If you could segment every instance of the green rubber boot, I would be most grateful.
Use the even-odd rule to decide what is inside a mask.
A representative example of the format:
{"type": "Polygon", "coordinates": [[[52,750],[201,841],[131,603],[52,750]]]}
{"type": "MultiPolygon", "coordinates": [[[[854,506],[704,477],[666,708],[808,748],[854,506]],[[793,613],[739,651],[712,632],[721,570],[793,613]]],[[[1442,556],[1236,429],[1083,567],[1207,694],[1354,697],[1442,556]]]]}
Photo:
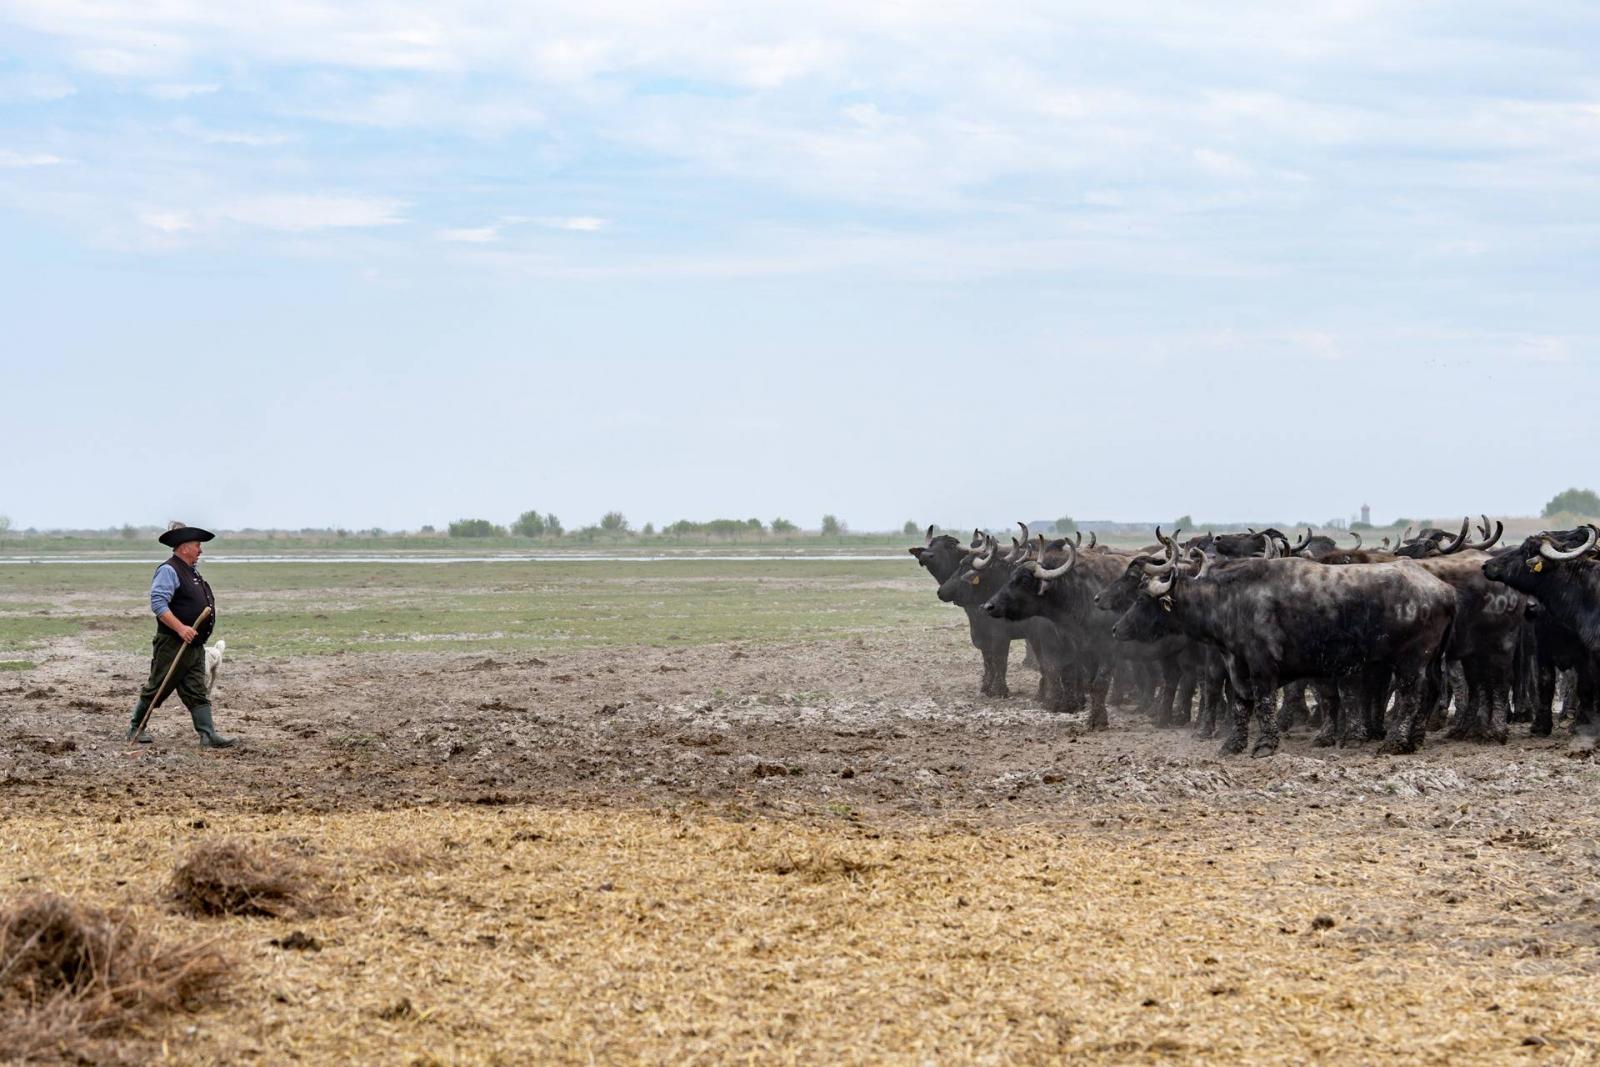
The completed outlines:
{"type": "Polygon", "coordinates": [[[212,718],[212,707],[208,702],[194,705],[190,710],[194,728],[200,736],[203,747],[214,748],[227,748],[236,745],[236,740],[216,734],[212,718]]]}
{"type": "Polygon", "coordinates": [[[142,744],[151,744],[154,738],[138,726],[145,715],[147,708],[147,702],[141,699],[137,702],[130,720],[130,725],[127,732],[127,740],[131,741],[136,740],[142,744]]]}

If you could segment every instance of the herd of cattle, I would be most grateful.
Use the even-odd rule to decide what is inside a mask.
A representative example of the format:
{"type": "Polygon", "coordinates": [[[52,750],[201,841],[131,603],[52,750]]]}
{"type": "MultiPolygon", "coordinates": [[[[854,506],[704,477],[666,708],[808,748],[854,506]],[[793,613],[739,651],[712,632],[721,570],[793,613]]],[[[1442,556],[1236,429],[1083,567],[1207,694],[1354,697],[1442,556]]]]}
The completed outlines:
{"type": "Polygon", "coordinates": [[[1052,712],[1087,710],[1090,729],[1105,728],[1112,684],[1124,688],[1161,725],[1179,725],[1194,719],[1201,736],[1213,736],[1224,719],[1223,752],[1269,755],[1277,750],[1281,731],[1301,721],[1317,726],[1314,745],[1382,740],[1384,752],[1413,753],[1429,729],[1443,729],[1448,737],[1504,742],[1510,721],[1527,721],[1536,736],[1551,733],[1558,676],[1574,671],[1565,709],[1576,728],[1597,725],[1595,656],[1600,656],[1600,530],[1593,526],[1536,534],[1517,546],[1495,548],[1504,528],[1484,518],[1475,544],[1468,520],[1455,532],[1431,528],[1374,549],[1341,549],[1332,539],[1307,533],[1293,543],[1277,529],[1179,539],[1156,530],[1157,543],[1137,552],[1114,550],[1091,541],[1030,537],[1026,524],[1007,550],[991,535],[976,530],[970,543],[929,530],[925,544],[909,550],[939,583],[938,597],[965,609],[983,663],[982,694],[1004,697],[1010,644],[1021,639],[1040,674],[1039,699],[1052,712]],[[1258,728],[1251,748],[1249,726],[1253,715],[1258,728]]]}

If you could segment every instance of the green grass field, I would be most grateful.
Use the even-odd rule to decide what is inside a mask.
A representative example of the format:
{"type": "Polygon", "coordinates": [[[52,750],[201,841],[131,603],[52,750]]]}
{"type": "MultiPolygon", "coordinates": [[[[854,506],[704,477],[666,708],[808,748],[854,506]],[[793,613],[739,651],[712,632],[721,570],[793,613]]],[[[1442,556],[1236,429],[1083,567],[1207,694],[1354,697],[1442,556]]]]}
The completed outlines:
{"type": "MultiPolygon", "coordinates": [[[[935,600],[932,581],[908,558],[889,561],[708,561],[687,559],[658,562],[341,563],[212,564],[204,569],[218,594],[222,630],[230,648],[268,656],[313,653],[534,649],[595,646],[701,644],[733,640],[765,641],[832,638],[885,629],[953,622],[959,613],[935,600]]],[[[93,647],[129,651],[147,645],[152,629],[146,601],[150,564],[39,564],[0,567],[0,661],[21,662],[51,639],[80,636],[93,647]]]]}

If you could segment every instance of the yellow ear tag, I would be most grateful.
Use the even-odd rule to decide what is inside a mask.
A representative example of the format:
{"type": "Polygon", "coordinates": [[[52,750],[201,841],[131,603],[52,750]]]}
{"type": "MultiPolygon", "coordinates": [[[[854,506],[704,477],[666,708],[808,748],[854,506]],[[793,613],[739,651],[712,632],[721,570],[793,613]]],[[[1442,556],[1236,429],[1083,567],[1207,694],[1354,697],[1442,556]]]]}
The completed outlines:
{"type": "Polygon", "coordinates": [[[1531,569],[1536,573],[1542,572],[1544,565],[1544,560],[1541,558],[1535,558],[1531,564],[1531,569]]]}
{"type": "Polygon", "coordinates": [[[975,585],[980,584],[981,580],[981,575],[974,573],[969,577],[969,583],[975,585]]]}

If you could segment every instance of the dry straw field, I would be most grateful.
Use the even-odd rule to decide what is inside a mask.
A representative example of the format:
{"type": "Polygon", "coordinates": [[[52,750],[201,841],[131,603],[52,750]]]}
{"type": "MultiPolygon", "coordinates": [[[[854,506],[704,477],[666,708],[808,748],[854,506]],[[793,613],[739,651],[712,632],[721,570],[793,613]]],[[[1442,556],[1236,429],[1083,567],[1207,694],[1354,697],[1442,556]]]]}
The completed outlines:
{"type": "Polygon", "coordinates": [[[157,713],[155,750],[134,755],[119,739],[147,640],[138,566],[0,569],[0,808],[0,1059],[111,1063],[512,1063],[1587,1062],[1597,1057],[1600,768],[1565,736],[1492,748],[1431,742],[1418,757],[1382,757],[1367,748],[1313,749],[1297,734],[1273,760],[1217,759],[1213,745],[1115,713],[1108,734],[1037,709],[1031,672],[1013,665],[1011,699],[981,699],[964,623],[910,562],[444,567],[212,565],[231,654],[217,687],[218,725],[244,739],[236,751],[201,751],[178,708],[157,713]]]}

